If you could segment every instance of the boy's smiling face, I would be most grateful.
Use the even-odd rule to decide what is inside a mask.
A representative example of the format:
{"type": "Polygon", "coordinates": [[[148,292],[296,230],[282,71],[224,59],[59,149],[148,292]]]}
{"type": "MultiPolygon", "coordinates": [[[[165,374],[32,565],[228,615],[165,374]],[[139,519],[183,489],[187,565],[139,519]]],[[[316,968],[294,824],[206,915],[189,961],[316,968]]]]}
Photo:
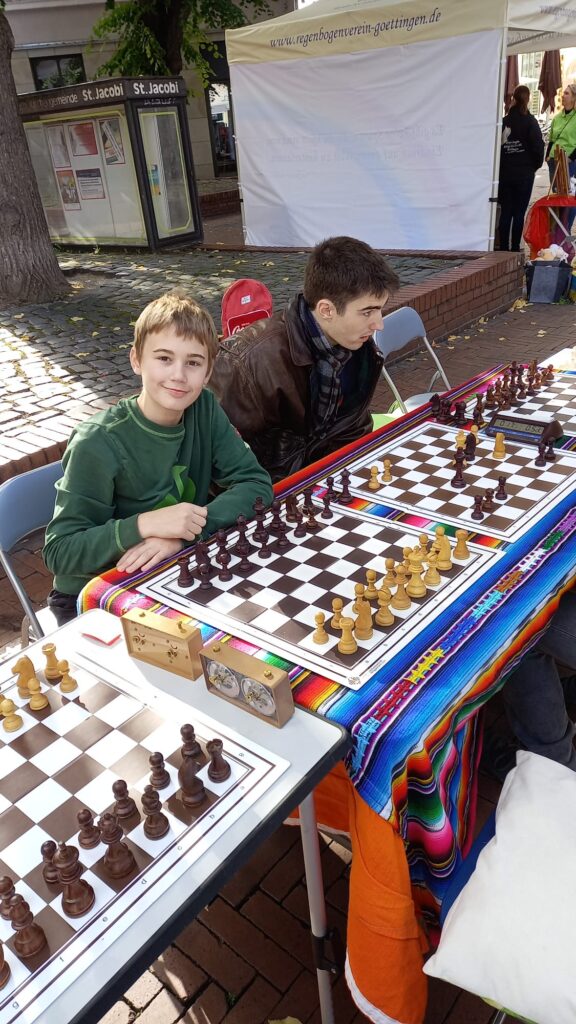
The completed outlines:
{"type": "Polygon", "coordinates": [[[142,378],[142,389],[138,399],[138,405],[144,416],[152,422],[166,426],[175,425],[180,421],[185,410],[196,401],[210,376],[211,370],[207,349],[197,338],[185,338],[177,334],[172,325],[159,331],[149,334],[144,341],[141,357],[137,356],[133,347],[130,352],[130,361],[134,373],[142,378]]]}

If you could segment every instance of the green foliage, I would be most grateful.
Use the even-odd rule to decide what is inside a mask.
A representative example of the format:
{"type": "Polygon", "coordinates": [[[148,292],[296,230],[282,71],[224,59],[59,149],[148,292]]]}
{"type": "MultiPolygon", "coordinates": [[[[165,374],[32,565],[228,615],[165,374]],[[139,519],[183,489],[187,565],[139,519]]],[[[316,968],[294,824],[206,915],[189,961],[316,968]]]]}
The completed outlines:
{"type": "Polygon", "coordinates": [[[106,0],[106,11],[93,28],[93,40],[113,41],[116,49],[109,60],[98,69],[98,75],[121,75],[132,76],[149,75],[162,76],[179,74],[184,65],[195,67],[204,86],[209,85],[210,67],[207,57],[210,53],[216,54],[218,50],[209,33],[246,24],[245,10],[250,9],[256,13],[271,13],[267,0],[131,0],[118,4],[113,0],[106,0]]]}

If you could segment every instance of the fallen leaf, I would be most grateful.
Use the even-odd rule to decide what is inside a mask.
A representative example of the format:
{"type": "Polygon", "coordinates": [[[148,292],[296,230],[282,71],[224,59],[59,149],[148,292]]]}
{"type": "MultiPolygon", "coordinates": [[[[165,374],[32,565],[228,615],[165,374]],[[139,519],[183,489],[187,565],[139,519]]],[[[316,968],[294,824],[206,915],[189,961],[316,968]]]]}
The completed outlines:
{"type": "Polygon", "coordinates": [[[449,335],[447,339],[449,341],[457,340],[461,337],[458,335],[449,335]]]}
{"type": "Polygon", "coordinates": [[[301,1024],[301,1022],[292,1017],[287,1017],[287,1018],[271,1020],[268,1021],[268,1024],[301,1024]]]}
{"type": "Polygon", "coordinates": [[[537,332],[537,336],[540,337],[544,336],[548,333],[547,332],[546,330],[540,330],[537,332]]]}
{"type": "Polygon", "coordinates": [[[498,340],[502,342],[502,341],[506,341],[507,340],[505,336],[501,337],[498,340]]]}
{"type": "Polygon", "coordinates": [[[263,261],[262,265],[267,267],[271,267],[275,266],[275,262],[273,261],[263,261]]]}
{"type": "Polygon", "coordinates": [[[91,336],[94,337],[98,337],[100,333],[101,332],[95,331],[93,331],[91,336]]]}
{"type": "Polygon", "coordinates": [[[81,316],[73,316],[69,318],[70,322],[76,322],[83,321],[85,318],[81,316]]]}

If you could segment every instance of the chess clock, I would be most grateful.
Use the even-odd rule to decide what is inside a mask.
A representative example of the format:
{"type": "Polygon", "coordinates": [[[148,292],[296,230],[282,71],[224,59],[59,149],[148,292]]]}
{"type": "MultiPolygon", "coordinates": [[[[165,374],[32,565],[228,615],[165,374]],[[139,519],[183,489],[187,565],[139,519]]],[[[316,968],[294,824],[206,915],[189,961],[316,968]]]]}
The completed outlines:
{"type": "Polygon", "coordinates": [[[533,444],[537,446],[543,441],[547,444],[551,441],[557,440],[563,436],[563,428],[558,420],[540,420],[536,418],[518,416],[514,413],[508,414],[501,410],[493,415],[484,432],[493,437],[499,432],[503,433],[506,439],[522,444],[533,444]]]}
{"type": "Polygon", "coordinates": [[[221,642],[213,641],[201,650],[200,655],[207,689],[215,695],[221,697],[238,707],[277,727],[282,727],[294,713],[294,705],[288,673],[221,642]]]}
{"type": "Polygon", "coordinates": [[[129,654],[134,658],[162,668],[190,679],[195,679],[202,675],[202,667],[199,657],[202,641],[200,630],[183,619],[172,619],[141,608],[134,608],[123,614],[121,620],[126,644],[129,654]]]}

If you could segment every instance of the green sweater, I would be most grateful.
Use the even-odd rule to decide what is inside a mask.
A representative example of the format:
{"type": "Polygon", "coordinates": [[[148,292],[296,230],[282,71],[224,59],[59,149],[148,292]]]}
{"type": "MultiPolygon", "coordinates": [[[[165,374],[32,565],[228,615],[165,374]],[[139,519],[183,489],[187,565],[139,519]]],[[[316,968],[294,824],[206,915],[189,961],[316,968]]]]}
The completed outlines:
{"type": "Polygon", "coordinates": [[[552,121],[549,134],[550,156],[554,158],[554,152],[556,144],[565,150],[569,157],[576,149],[576,109],[566,113],[562,111],[555,116],[552,121]]]}
{"type": "Polygon", "coordinates": [[[207,522],[202,537],[233,524],[240,513],[250,518],[254,501],[260,495],[267,506],[272,498],[271,479],[236,432],[211,391],[204,389],[195,403],[187,409],[181,422],[175,426],[160,426],[143,417],[135,398],[121,399],[116,406],[99,413],[74,429],[63,459],[64,475],[57,485],[55,515],[47,529],[44,557],[47,566],[54,575],[54,586],[58,591],[75,595],[93,577],[112,567],[126,550],[142,541],[137,524],[138,514],[182,500],[207,507],[207,522]],[[209,493],[211,483],[223,490],[210,500],[209,493]]]}

